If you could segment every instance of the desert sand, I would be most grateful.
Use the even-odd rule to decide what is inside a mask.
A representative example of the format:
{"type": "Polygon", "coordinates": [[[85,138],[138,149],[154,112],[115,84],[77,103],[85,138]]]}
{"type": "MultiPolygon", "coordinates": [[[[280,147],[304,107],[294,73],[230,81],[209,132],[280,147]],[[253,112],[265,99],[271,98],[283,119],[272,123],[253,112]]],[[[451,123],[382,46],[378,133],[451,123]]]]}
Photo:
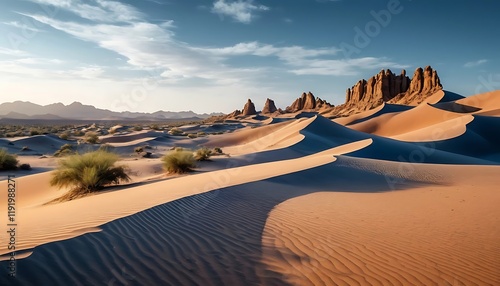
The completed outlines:
{"type": "MultiPolygon", "coordinates": [[[[373,110],[332,120],[319,115],[300,113],[274,118],[255,118],[222,124],[185,126],[180,128],[191,132],[228,131],[220,135],[201,136],[193,139],[151,130],[101,137],[101,142],[109,144],[121,157],[120,164],[128,165],[132,182],[107,188],[103,192],[66,202],[48,203],[70,190],[51,187],[49,182],[58,159],[49,155],[41,159],[39,154],[52,154],[67,141],[48,135],[0,140],[0,146],[17,153],[21,146],[29,146],[33,151],[18,158],[33,165],[33,171],[15,171],[17,188],[16,219],[18,224],[16,240],[17,278],[9,281],[6,268],[10,253],[5,242],[0,245],[1,262],[0,285],[71,285],[500,285],[500,194],[497,189],[500,179],[499,90],[448,102],[445,92],[440,91],[415,107],[385,104],[373,110]],[[169,175],[162,170],[160,157],[175,147],[194,148],[198,146],[221,147],[226,155],[212,157],[212,162],[202,162],[193,174],[169,175]],[[134,147],[148,145],[152,154],[151,159],[134,155],[134,147]]],[[[0,174],[0,196],[7,197],[6,172],[0,174]]],[[[7,214],[7,202],[1,199],[0,213],[7,214]]],[[[78,148],[83,151],[99,147],[83,143],[78,148]]],[[[8,241],[7,231],[1,231],[0,241],[8,241]]]]}

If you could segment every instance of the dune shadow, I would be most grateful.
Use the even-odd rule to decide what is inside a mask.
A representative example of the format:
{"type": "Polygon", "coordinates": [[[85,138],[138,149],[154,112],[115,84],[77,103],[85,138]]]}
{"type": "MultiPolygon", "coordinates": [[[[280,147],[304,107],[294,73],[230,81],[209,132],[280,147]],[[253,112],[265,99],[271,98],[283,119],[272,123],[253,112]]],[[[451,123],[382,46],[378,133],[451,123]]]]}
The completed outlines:
{"type": "Polygon", "coordinates": [[[396,186],[388,184],[386,176],[335,162],[323,166],[265,180],[222,189],[173,201],[103,225],[101,232],[89,233],[72,239],[46,244],[35,248],[31,256],[17,261],[17,277],[11,281],[6,273],[7,262],[1,262],[0,285],[287,285],[282,275],[270,270],[261,262],[263,250],[262,237],[268,216],[274,207],[287,200],[320,191],[381,192],[406,189],[426,182],[402,181],[396,186]]]}

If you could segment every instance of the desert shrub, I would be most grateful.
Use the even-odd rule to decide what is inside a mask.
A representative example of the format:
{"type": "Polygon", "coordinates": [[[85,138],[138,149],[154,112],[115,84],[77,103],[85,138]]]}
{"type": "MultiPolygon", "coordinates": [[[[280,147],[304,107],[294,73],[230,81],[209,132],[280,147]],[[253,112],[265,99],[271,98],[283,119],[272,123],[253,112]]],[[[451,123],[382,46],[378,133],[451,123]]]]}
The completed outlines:
{"type": "Polygon", "coordinates": [[[180,150],[182,151],[174,151],[167,154],[162,158],[164,168],[167,172],[172,173],[184,173],[192,171],[195,167],[195,159],[191,151],[186,151],[180,150]]]}
{"type": "Polygon", "coordinates": [[[99,146],[98,150],[105,151],[109,152],[113,150],[114,148],[113,146],[107,143],[104,143],[106,144],[101,144],[103,145],[99,146]]]}
{"type": "Polygon", "coordinates": [[[175,136],[180,136],[184,135],[184,132],[180,129],[175,127],[171,129],[170,130],[168,133],[175,136]]]}
{"type": "Polygon", "coordinates": [[[61,157],[70,155],[74,154],[74,146],[70,144],[65,144],[61,146],[60,149],[56,151],[53,155],[53,156],[57,157],[61,157]]]}
{"type": "Polygon", "coordinates": [[[64,140],[68,140],[70,136],[70,132],[67,131],[62,133],[59,135],[59,138],[64,140]]]}
{"type": "Polygon", "coordinates": [[[204,132],[198,132],[197,135],[199,137],[206,136],[206,133],[204,132]]]}
{"type": "Polygon", "coordinates": [[[72,155],[60,161],[58,167],[54,172],[50,182],[51,186],[56,186],[60,188],[65,187],[69,187],[72,189],[64,199],[70,200],[86,194],[100,190],[104,187],[111,184],[118,184],[122,181],[128,182],[130,178],[126,173],[126,166],[114,166],[119,159],[118,155],[105,151],[99,150],[92,152],[86,153],[82,155],[72,155]]]}
{"type": "Polygon", "coordinates": [[[134,148],[134,152],[139,154],[140,153],[144,152],[144,147],[140,146],[134,148]]]}
{"type": "Polygon", "coordinates": [[[88,131],[90,132],[85,133],[85,142],[92,144],[97,144],[99,142],[99,138],[97,133],[92,131],[88,131]]]}
{"type": "Polygon", "coordinates": [[[23,136],[23,133],[21,131],[18,131],[14,132],[10,132],[6,134],[6,137],[10,138],[23,136]]]}
{"type": "Polygon", "coordinates": [[[18,161],[15,155],[11,154],[8,153],[7,150],[3,149],[0,149],[0,170],[13,170],[17,168],[18,161]]]}
{"type": "Polygon", "coordinates": [[[78,137],[81,136],[85,135],[85,134],[84,132],[80,130],[77,130],[73,132],[73,135],[78,137]]]}
{"type": "Polygon", "coordinates": [[[30,133],[30,136],[40,135],[41,133],[41,131],[36,129],[31,129],[29,135],[30,133]]]}
{"type": "Polygon", "coordinates": [[[142,131],[143,129],[143,127],[141,126],[134,126],[133,129],[135,131],[142,131]]]}
{"type": "Polygon", "coordinates": [[[19,169],[24,170],[30,170],[32,169],[30,165],[31,164],[23,163],[25,164],[21,164],[19,167],[19,169]]]}
{"type": "Polygon", "coordinates": [[[191,139],[197,138],[198,136],[196,134],[192,133],[190,134],[188,134],[187,137],[191,139]]]}
{"type": "Polygon", "coordinates": [[[153,130],[160,130],[160,126],[159,128],[158,124],[154,124],[150,125],[150,128],[153,130]]]}
{"type": "Polygon", "coordinates": [[[214,150],[215,153],[218,154],[223,154],[223,152],[221,148],[217,147],[215,147],[214,150]]]}
{"type": "Polygon", "coordinates": [[[209,149],[204,147],[202,148],[201,148],[196,151],[194,156],[197,161],[208,161],[212,154],[212,151],[209,149]]]}
{"type": "Polygon", "coordinates": [[[23,146],[21,149],[21,151],[30,151],[31,149],[27,146],[23,146]]]}

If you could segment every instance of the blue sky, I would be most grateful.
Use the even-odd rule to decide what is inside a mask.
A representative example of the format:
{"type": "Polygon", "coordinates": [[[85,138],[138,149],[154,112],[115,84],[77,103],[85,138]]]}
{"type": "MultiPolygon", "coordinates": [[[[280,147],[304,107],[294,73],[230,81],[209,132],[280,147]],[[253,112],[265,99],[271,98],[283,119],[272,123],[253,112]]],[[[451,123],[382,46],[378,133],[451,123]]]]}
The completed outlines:
{"type": "Polygon", "coordinates": [[[346,89],[362,78],[368,78],[380,70],[389,68],[398,74],[403,67],[410,76],[416,67],[430,65],[437,69],[445,88],[465,96],[500,88],[499,54],[500,40],[500,1],[437,1],[385,0],[381,1],[341,0],[131,0],[116,1],[96,0],[2,0],[0,16],[0,102],[20,100],[43,104],[80,102],[111,110],[122,111],[192,110],[196,112],[228,112],[242,107],[247,98],[251,98],[259,110],[267,97],[274,99],[278,106],[284,108],[304,91],[310,91],[334,104],[344,103],[346,89]]]}

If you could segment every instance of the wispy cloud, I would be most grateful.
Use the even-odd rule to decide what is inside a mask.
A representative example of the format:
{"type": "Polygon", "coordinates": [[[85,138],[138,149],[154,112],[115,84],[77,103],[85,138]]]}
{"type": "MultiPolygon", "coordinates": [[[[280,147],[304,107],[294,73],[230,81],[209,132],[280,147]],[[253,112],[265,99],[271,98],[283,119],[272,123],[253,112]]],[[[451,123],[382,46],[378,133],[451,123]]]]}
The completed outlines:
{"type": "MultiPolygon", "coordinates": [[[[86,42],[94,43],[101,48],[114,52],[125,58],[131,70],[138,71],[157,71],[164,82],[175,83],[192,80],[200,80],[199,84],[224,86],[236,84],[251,86],[261,78],[272,71],[300,75],[326,75],[345,76],[358,74],[363,70],[392,67],[397,68],[408,67],[384,58],[367,57],[355,59],[345,59],[339,55],[340,49],[333,47],[325,47],[313,48],[301,46],[279,46],[257,42],[244,42],[225,47],[206,47],[190,45],[177,39],[174,32],[177,29],[172,21],[166,21],[162,23],[151,23],[138,11],[133,7],[113,1],[96,0],[93,8],[79,0],[31,0],[51,4],[70,11],[75,11],[84,6],[78,13],[89,21],[65,21],[42,15],[25,15],[86,42]],[[232,65],[230,59],[242,56],[270,57],[278,60],[278,65],[255,65],[249,64],[245,67],[232,65]],[[110,11],[110,15],[122,14],[125,22],[106,19],[98,13],[90,15],[93,10],[105,9],[110,11]]],[[[214,7],[219,3],[231,8],[234,14],[269,9],[249,1],[232,2],[216,1],[214,7]]],[[[105,68],[85,67],[72,70],[69,74],[86,78],[102,76],[105,68]]],[[[253,19],[251,15],[239,19],[244,21],[253,19]]],[[[128,69],[122,66],[119,70],[128,69]]]]}
{"type": "Polygon", "coordinates": [[[346,76],[359,74],[360,70],[365,70],[390,67],[397,68],[405,68],[409,66],[402,65],[384,58],[367,57],[355,59],[336,59],[335,57],[341,50],[335,47],[313,48],[307,48],[299,46],[293,46],[277,47],[273,45],[263,44],[256,42],[249,42],[247,43],[242,43],[229,47],[211,49],[207,48],[199,50],[205,53],[209,53],[222,58],[236,56],[250,55],[264,57],[276,57],[288,66],[293,67],[287,71],[299,75],[325,75],[346,76]]]}
{"type": "Polygon", "coordinates": [[[92,66],[88,67],[82,67],[76,70],[71,71],[70,73],[78,77],[84,78],[87,79],[94,79],[98,78],[104,73],[104,69],[101,67],[95,66],[92,66]]]}
{"type": "Polygon", "coordinates": [[[55,7],[66,10],[75,14],[82,18],[90,20],[108,23],[121,22],[128,22],[137,20],[144,15],[134,7],[117,1],[99,0],[95,0],[95,5],[88,4],[83,1],[75,0],[30,0],[36,3],[55,6],[55,7]]]}
{"type": "Polygon", "coordinates": [[[12,49],[1,47],[0,48],[0,55],[14,56],[19,57],[27,56],[30,54],[21,50],[12,49]]]}
{"type": "Polygon", "coordinates": [[[489,61],[486,59],[482,59],[475,61],[471,61],[464,64],[464,67],[468,68],[475,67],[486,63],[489,61]]]}
{"type": "Polygon", "coordinates": [[[224,0],[218,0],[213,3],[212,12],[221,16],[228,16],[234,19],[235,21],[247,24],[251,22],[255,17],[254,13],[258,11],[268,11],[270,8],[266,6],[258,4],[254,4],[254,0],[240,0],[231,2],[227,2],[224,0]]]}
{"type": "Polygon", "coordinates": [[[30,31],[38,33],[39,32],[43,32],[43,31],[36,28],[31,25],[29,25],[16,21],[13,21],[9,22],[2,22],[2,24],[10,26],[24,30],[30,31]]]}

